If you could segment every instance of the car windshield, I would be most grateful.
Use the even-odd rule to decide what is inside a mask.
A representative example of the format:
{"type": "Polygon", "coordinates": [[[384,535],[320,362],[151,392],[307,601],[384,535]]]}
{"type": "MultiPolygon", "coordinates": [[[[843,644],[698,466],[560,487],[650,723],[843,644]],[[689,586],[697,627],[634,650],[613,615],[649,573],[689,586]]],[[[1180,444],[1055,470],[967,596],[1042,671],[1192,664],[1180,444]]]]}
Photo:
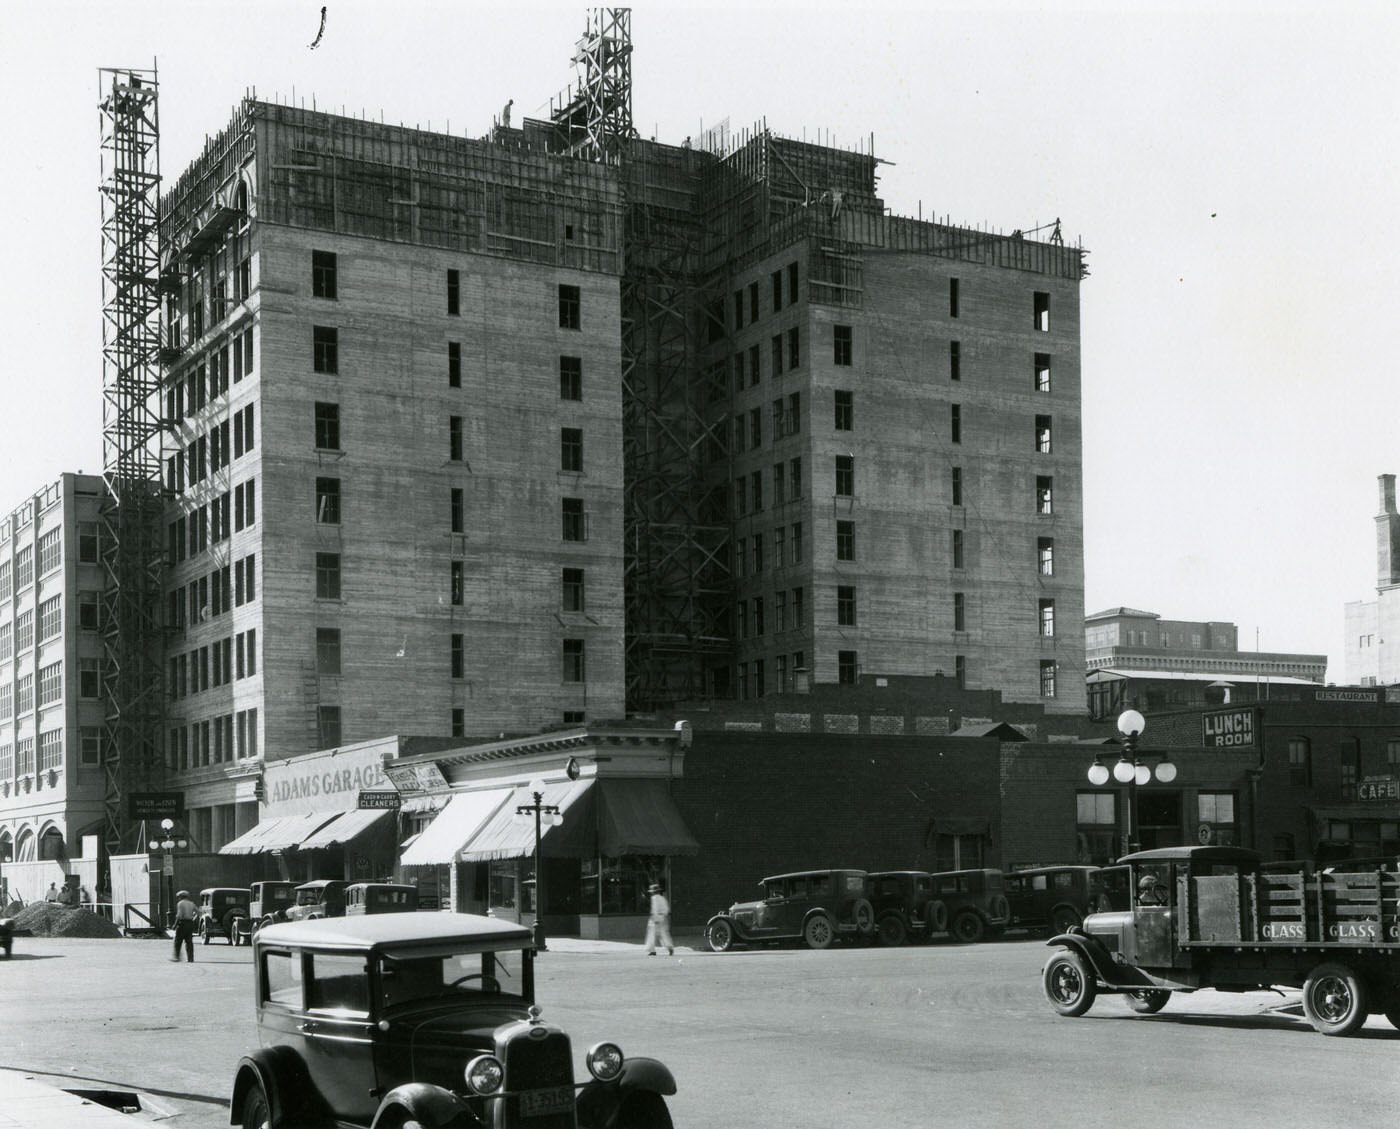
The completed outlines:
{"type": "Polygon", "coordinates": [[[321,899],[321,891],[318,889],[297,890],[296,899],[296,904],[304,906],[309,905],[315,905],[319,903],[321,899]]]}
{"type": "Polygon", "coordinates": [[[472,998],[498,1000],[522,1001],[524,954],[520,949],[495,952],[420,956],[404,954],[384,956],[381,964],[380,979],[384,1008],[413,1004],[448,1001],[469,1002],[472,998]]]}

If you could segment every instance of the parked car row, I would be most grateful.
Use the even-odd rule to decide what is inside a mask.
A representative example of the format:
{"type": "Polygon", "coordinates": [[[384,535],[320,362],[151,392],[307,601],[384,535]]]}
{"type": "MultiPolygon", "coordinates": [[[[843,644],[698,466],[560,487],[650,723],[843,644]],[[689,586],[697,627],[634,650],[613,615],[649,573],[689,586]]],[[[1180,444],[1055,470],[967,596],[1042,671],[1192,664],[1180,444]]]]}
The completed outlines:
{"type": "Polygon", "coordinates": [[[250,888],[212,887],[201,891],[197,931],[205,945],[215,936],[225,938],[234,946],[250,942],[254,934],[263,927],[276,923],[355,915],[415,911],[418,907],[416,887],[404,884],[371,882],[349,884],[340,880],[319,879],[300,884],[284,880],[268,880],[253,883],[250,888]]]}
{"type": "Polygon", "coordinates": [[[1122,867],[1054,866],[1027,869],[1006,874],[992,867],[932,873],[915,870],[870,872],[852,869],[813,870],[763,878],[761,899],[737,903],[708,920],[705,937],[714,951],[773,943],[804,943],[808,948],[823,949],[838,941],[874,941],[891,947],[944,934],[966,944],[997,936],[1009,928],[1062,932],[1094,911],[1116,908],[1127,898],[1122,867]]]}

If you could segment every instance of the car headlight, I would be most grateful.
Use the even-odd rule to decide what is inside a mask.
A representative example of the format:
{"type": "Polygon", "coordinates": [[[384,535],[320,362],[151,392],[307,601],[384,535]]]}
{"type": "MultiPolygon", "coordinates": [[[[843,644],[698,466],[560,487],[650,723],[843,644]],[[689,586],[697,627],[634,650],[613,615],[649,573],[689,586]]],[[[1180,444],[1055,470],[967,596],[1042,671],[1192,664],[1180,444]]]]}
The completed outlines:
{"type": "Polygon", "coordinates": [[[466,1066],[465,1078],[468,1088],[475,1094],[492,1094],[501,1088],[504,1076],[504,1068],[500,1061],[491,1054],[478,1056],[466,1066]]]}
{"type": "Polygon", "coordinates": [[[614,1079],[621,1073],[624,1057],[620,1048],[614,1044],[605,1042],[597,1044],[587,1052],[586,1063],[589,1070],[597,1080],[606,1082],[614,1079]]]}

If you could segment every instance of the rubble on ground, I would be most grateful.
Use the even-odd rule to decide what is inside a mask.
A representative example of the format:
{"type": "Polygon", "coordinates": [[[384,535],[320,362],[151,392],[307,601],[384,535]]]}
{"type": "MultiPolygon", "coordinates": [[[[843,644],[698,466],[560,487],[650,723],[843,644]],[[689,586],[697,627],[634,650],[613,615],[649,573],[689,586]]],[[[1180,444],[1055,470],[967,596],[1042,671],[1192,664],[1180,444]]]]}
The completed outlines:
{"type": "Polygon", "coordinates": [[[13,927],[16,932],[25,931],[30,935],[45,937],[106,938],[122,938],[122,933],[114,923],[80,906],[68,906],[47,902],[33,902],[13,915],[13,927]]]}

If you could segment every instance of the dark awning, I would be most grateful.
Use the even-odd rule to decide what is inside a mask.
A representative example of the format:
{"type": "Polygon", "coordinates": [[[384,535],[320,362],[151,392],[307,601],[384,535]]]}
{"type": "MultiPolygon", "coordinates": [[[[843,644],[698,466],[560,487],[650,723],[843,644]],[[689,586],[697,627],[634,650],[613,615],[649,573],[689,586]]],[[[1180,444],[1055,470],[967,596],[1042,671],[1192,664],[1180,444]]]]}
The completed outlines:
{"type": "Polygon", "coordinates": [[[391,815],[391,809],[354,809],[342,812],[336,818],[303,841],[300,845],[301,850],[322,849],[347,844],[360,835],[368,831],[383,818],[391,815]]]}
{"type": "Polygon", "coordinates": [[[689,855],[699,851],[699,844],[690,833],[670,796],[667,781],[639,779],[600,780],[599,844],[600,854],[610,857],[629,855],[689,855]]]}

